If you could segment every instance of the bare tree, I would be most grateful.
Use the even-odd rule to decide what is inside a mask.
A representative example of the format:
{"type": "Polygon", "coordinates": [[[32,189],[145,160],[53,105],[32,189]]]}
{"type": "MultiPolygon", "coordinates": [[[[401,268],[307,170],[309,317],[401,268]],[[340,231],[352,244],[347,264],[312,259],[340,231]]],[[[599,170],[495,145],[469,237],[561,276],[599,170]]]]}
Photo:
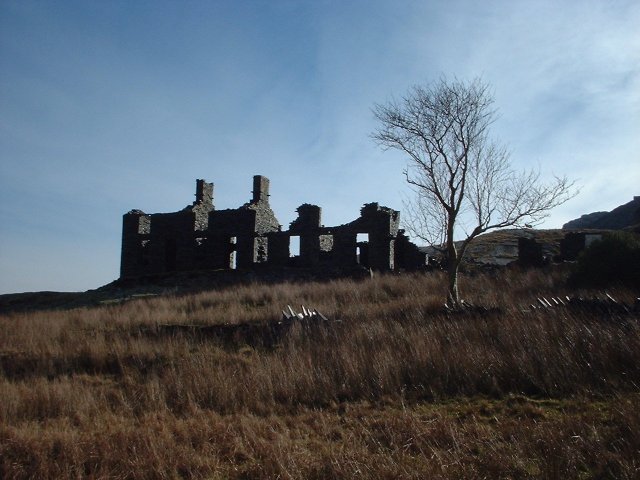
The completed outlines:
{"type": "Polygon", "coordinates": [[[384,105],[376,104],[373,111],[380,124],[380,128],[371,135],[383,148],[400,150],[408,156],[408,164],[404,172],[407,181],[415,194],[406,206],[409,219],[407,225],[411,233],[436,246],[440,246],[446,253],[448,276],[448,302],[456,309],[461,304],[458,288],[458,270],[466,249],[473,238],[490,230],[512,226],[537,225],[548,215],[550,210],[575,196],[574,184],[565,177],[555,177],[550,183],[544,183],[538,171],[516,172],[511,169],[508,150],[489,137],[489,129],[496,117],[493,98],[486,83],[479,79],[468,82],[442,79],[426,87],[415,86],[401,99],[384,105]]]}

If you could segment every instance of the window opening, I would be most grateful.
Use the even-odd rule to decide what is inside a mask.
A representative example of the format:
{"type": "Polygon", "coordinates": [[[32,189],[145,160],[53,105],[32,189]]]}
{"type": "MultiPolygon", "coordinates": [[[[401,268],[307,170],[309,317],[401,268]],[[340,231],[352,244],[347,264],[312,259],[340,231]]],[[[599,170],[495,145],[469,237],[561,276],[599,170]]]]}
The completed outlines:
{"type": "Polygon", "coordinates": [[[290,240],[289,247],[290,257],[295,257],[300,255],[300,236],[290,236],[290,240]]]}
{"type": "Polygon", "coordinates": [[[237,269],[237,258],[236,251],[237,237],[233,236],[229,238],[229,268],[233,270],[237,269]]]}

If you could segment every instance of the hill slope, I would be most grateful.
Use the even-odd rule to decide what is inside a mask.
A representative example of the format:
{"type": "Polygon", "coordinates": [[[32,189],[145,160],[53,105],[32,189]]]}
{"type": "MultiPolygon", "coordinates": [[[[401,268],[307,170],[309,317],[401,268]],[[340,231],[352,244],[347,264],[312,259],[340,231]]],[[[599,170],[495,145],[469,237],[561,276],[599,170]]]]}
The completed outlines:
{"type": "Polygon", "coordinates": [[[572,220],[563,225],[563,229],[578,229],[582,228],[591,229],[611,229],[615,230],[628,229],[632,229],[637,231],[640,226],[640,196],[635,196],[633,200],[616,208],[609,212],[598,212],[582,215],[580,218],[572,220]]]}

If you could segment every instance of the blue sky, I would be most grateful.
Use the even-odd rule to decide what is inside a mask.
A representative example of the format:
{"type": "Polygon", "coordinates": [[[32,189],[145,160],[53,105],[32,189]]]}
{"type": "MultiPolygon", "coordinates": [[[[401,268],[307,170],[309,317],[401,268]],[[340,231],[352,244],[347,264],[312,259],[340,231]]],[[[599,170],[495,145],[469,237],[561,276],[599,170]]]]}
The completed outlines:
{"type": "Polygon", "coordinates": [[[196,177],[215,182],[215,207],[234,208],[251,199],[252,175],[263,174],[271,178],[271,203],[282,225],[294,220],[296,206],[306,202],[323,206],[323,224],[336,225],[356,218],[362,204],[374,201],[400,210],[407,190],[402,177],[404,162],[399,153],[381,151],[368,136],[377,127],[370,108],[406,92],[411,85],[435,80],[442,75],[470,79],[480,76],[492,86],[500,116],[492,132],[509,147],[514,168],[538,167],[546,174],[568,175],[583,185],[580,195],[554,211],[543,227],[554,228],[586,212],[612,209],[640,194],[640,2],[630,1],[303,1],[16,1],[0,0],[0,293],[42,290],[86,290],[106,283],[118,277],[122,214],[136,207],[150,213],[176,211],[193,201],[196,177]]]}

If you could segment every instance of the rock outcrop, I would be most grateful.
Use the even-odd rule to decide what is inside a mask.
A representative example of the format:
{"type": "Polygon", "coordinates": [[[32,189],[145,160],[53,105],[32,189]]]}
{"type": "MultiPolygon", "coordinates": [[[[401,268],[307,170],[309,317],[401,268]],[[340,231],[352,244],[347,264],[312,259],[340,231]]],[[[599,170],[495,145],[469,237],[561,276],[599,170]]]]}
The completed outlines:
{"type": "Polygon", "coordinates": [[[639,231],[640,227],[640,196],[635,196],[633,200],[616,208],[609,212],[596,212],[583,215],[579,218],[565,223],[562,228],[566,230],[581,229],[599,229],[622,230],[628,230],[639,231]]]}

